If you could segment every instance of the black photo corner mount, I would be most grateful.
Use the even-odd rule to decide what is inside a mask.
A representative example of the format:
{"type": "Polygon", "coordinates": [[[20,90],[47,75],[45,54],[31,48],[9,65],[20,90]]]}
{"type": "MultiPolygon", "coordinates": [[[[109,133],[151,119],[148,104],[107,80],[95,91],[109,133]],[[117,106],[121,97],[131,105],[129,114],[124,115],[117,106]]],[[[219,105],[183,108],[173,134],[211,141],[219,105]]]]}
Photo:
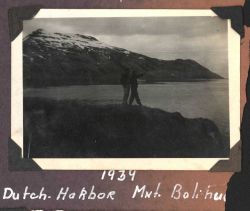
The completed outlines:
{"type": "Polygon", "coordinates": [[[212,172],[229,172],[227,171],[240,172],[241,170],[241,149],[242,149],[241,145],[241,141],[238,141],[230,150],[230,156],[229,160],[221,160],[216,163],[210,170],[212,172]]]}
{"type": "Polygon", "coordinates": [[[37,171],[42,170],[32,159],[28,159],[22,158],[22,149],[11,139],[9,139],[8,142],[8,167],[9,171],[37,171]]]}
{"type": "Polygon", "coordinates": [[[12,41],[22,32],[23,28],[23,20],[29,20],[33,18],[39,11],[42,7],[41,5],[36,5],[32,6],[16,7],[14,7],[10,8],[8,11],[8,18],[9,28],[10,40],[12,41]]]}
{"type": "Polygon", "coordinates": [[[217,14],[220,18],[225,19],[230,19],[231,21],[231,27],[242,37],[240,38],[244,38],[244,32],[245,34],[244,27],[243,10],[244,9],[240,6],[231,6],[227,7],[212,7],[211,10],[217,14]]]}
{"type": "Polygon", "coordinates": [[[245,0],[244,6],[243,9],[244,25],[247,25],[245,26],[250,27],[250,0],[245,0]]]}

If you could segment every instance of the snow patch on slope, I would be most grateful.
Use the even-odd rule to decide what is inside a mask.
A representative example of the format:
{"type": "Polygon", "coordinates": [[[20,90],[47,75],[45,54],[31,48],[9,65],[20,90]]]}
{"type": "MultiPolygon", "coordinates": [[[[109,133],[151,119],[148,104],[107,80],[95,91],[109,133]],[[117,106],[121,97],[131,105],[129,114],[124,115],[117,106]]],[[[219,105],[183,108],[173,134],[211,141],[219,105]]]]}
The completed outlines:
{"type": "MultiPolygon", "coordinates": [[[[43,30],[39,30],[39,36],[34,37],[32,41],[33,42],[43,42],[47,47],[60,48],[65,48],[74,47],[82,49],[90,47],[92,48],[107,49],[111,49],[118,50],[117,48],[106,44],[97,40],[96,38],[89,36],[77,34],[64,34],[47,32],[43,30]]],[[[32,37],[32,33],[30,36],[25,38],[26,41],[29,37],[32,37]]]]}

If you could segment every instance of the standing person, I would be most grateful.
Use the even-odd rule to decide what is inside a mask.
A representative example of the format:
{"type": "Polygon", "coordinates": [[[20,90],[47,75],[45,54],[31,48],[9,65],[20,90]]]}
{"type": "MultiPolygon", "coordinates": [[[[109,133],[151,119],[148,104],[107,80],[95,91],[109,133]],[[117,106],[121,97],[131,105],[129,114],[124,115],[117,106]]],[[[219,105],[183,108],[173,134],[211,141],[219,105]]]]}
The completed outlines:
{"type": "Polygon", "coordinates": [[[143,76],[143,74],[137,74],[135,70],[132,73],[130,80],[131,92],[129,100],[129,104],[130,106],[133,102],[135,98],[137,104],[141,106],[142,105],[138,94],[138,84],[137,80],[138,78],[143,76]]]}
{"type": "Polygon", "coordinates": [[[122,73],[120,81],[123,87],[123,104],[128,104],[128,99],[130,91],[130,83],[129,72],[127,69],[126,71],[122,73]]]}

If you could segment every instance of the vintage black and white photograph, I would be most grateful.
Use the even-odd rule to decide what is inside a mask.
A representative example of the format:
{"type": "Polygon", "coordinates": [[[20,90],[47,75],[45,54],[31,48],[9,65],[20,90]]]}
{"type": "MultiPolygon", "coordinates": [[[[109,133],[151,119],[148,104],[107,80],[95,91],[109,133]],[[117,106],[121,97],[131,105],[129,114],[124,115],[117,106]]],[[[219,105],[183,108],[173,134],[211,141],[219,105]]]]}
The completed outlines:
{"type": "Polygon", "coordinates": [[[228,31],[228,20],[224,20],[216,16],[202,16],[180,17],[94,17],[72,18],[40,18],[24,21],[23,27],[23,158],[221,158],[229,156],[230,146],[229,103],[228,31]]]}

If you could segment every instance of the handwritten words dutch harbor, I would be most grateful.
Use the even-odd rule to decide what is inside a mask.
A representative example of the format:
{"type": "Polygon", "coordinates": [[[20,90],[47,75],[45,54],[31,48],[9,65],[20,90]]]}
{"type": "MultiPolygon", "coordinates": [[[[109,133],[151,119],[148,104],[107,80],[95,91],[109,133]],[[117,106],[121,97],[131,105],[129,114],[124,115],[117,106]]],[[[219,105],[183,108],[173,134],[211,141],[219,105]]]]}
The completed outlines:
{"type": "MultiPolygon", "coordinates": [[[[82,187],[80,190],[76,191],[71,188],[66,186],[60,187],[52,193],[48,192],[44,186],[37,190],[35,190],[27,185],[23,190],[16,190],[15,187],[4,187],[1,191],[3,201],[4,200],[44,200],[42,201],[49,200],[63,201],[70,200],[108,200],[110,201],[119,200],[119,191],[115,190],[104,190],[99,188],[94,185],[91,185],[87,187],[82,187]]],[[[147,185],[145,184],[140,185],[136,184],[132,185],[131,191],[127,192],[129,198],[134,199],[144,199],[142,200],[164,198],[168,197],[173,200],[203,200],[226,201],[226,197],[225,193],[220,192],[216,190],[216,186],[210,185],[200,187],[199,182],[195,182],[190,190],[190,184],[188,190],[184,184],[178,183],[172,185],[168,184],[164,184],[161,182],[157,182],[154,184],[147,185]],[[166,189],[169,190],[170,185],[170,191],[166,191],[166,189]]],[[[108,180],[113,181],[115,180],[121,182],[125,181],[129,181],[135,184],[136,171],[119,171],[112,170],[108,171],[103,171],[101,175],[100,179],[104,182],[108,180]]]]}

